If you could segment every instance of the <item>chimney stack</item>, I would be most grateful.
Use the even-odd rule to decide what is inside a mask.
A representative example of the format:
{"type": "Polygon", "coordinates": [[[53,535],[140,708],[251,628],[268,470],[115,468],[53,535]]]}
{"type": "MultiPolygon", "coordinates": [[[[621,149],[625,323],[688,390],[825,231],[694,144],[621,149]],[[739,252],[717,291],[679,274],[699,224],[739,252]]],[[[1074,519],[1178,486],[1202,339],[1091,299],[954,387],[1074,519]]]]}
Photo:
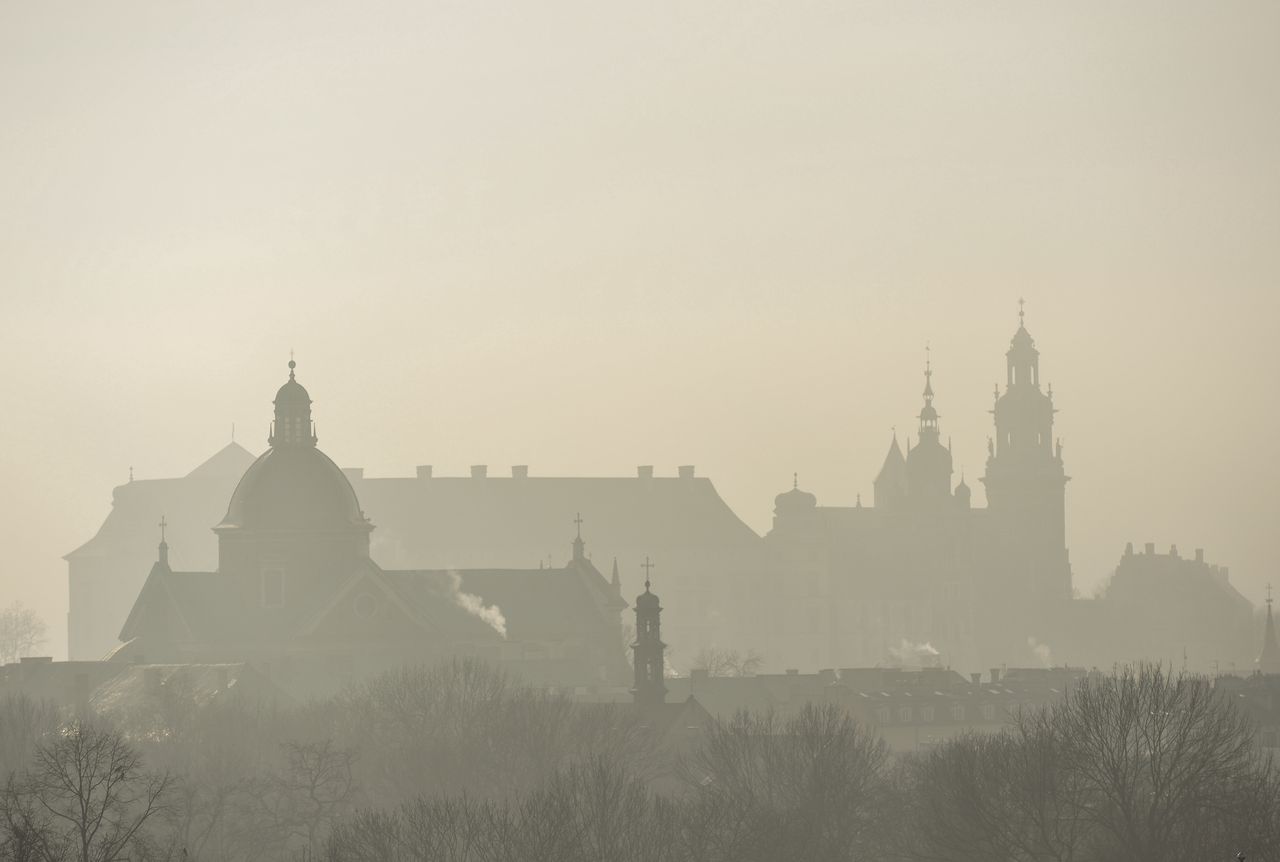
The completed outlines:
{"type": "Polygon", "coordinates": [[[528,476],[528,465],[517,465],[512,467],[512,478],[517,479],[526,479],[528,476]]]}
{"type": "Polygon", "coordinates": [[[637,467],[637,475],[639,479],[646,480],[652,479],[654,475],[654,469],[652,465],[643,465],[637,467]]]}
{"type": "Polygon", "coordinates": [[[432,479],[433,469],[432,465],[418,465],[416,469],[416,475],[418,479],[432,479]]]}
{"type": "Polygon", "coordinates": [[[471,478],[476,479],[483,479],[487,477],[487,465],[472,465],[470,469],[471,473],[471,478]]]}
{"type": "Polygon", "coordinates": [[[678,476],[682,479],[692,479],[695,475],[695,465],[683,465],[678,467],[678,476]]]}

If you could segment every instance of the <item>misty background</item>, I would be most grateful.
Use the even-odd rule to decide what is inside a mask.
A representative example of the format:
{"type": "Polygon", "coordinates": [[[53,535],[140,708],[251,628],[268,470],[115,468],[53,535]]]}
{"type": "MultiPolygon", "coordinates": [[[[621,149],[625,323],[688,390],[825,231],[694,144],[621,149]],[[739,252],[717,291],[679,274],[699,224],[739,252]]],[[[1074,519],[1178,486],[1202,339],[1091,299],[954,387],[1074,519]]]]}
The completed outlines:
{"type": "Polygon", "coordinates": [[[0,538],[8,552],[0,590],[35,607],[50,623],[47,652],[65,656],[66,553],[93,534],[132,465],[137,478],[183,475],[235,436],[256,454],[266,446],[268,399],[293,348],[312,395],[320,445],[339,463],[378,475],[411,475],[416,463],[461,476],[471,464],[529,464],[532,475],[632,475],[636,464],[693,464],[757,533],[794,472],[822,504],[848,504],[870,491],[895,425],[905,437],[919,408],[925,343],[931,343],[940,422],[981,503],[989,408],[1021,297],[1054,394],[1069,475],[1067,525],[1076,586],[1087,595],[1112,571],[1127,541],[1205,548],[1255,603],[1272,574],[1280,465],[1273,452],[1280,411],[1272,386],[1280,265],[1280,6],[1272,3],[854,4],[731,2],[615,4],[72,3],[0,4],[0,538]]]}

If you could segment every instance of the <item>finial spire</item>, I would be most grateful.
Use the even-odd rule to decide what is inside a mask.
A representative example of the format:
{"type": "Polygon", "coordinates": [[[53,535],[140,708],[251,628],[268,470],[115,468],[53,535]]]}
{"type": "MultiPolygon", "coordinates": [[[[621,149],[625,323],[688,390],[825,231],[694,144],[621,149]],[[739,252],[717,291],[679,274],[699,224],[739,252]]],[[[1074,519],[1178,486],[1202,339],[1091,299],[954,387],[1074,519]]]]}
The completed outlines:
{"type": "Polygon", "coordinates": [[[289,376],[292,381],[295,377],[294,369],[296,368],[296,363],[294,357],[294,351],[291,347],[290,354],[290,359],[288,364],[289,372],[289,376]]]}
{"type": "Polygon", "coordinates": [[[1267,593],[1266,604],[1271,605],[1273,601],[1272,592],[1272,585],[1269,581],[1266,586],[1267,593]]]}
{"type": "Polygon", "coordinates": [[[129,466],[129,481],[131,484],[134,480],[134,470],[133,466],[129,466]]]}
{"type": "Polygon", "coordinates": [[[646,572],[645,579],[645,589],[646,593],[650,592],[650,572],[654,565],[646,555],[645,561],[642,565],[646,572]]]}
{"type": "Polygon", "coordinates": [[[573,544],[573,560],[584,560],[584,541],[581,535],[581,527],[583,520],[580,513],[576,513],[574,521],[577,531],[573,544]]]}
{"type": "Polygon", "coordinates": [[[1020,327],[1025,326],[1025,306],[1026,302],[1024,298],[1020,297],[1018,301],[1019,307],[1019,323],[1020,327]]]}
{"type": "Polygon", "coordinates": [[[160,529],[160,541],[158,549],[159,553],[158,559],[160,564],[167,568],[169,566],[168,553],[169,547],[166,540],[166,535],[167,521],[163,513],[158,525],[160,529]]]}
{"type": "Polygon", "coordinates": [[[793,472],[793,490],[798,489],[798,472],[793,472]]]}
{"type": "Polygon", "coordinates": [[[616,556],[613,559],[611,579],[611,585],[616,589],[620,591],[621,588],[618,564],[616,556]]]}

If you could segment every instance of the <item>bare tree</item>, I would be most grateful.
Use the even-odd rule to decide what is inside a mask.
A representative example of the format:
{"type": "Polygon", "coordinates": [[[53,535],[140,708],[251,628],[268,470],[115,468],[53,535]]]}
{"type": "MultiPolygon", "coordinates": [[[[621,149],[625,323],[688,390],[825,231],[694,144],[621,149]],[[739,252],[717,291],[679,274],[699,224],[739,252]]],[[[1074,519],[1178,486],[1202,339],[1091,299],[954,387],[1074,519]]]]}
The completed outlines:
{"type": "Polygon", "coordinates": [[[752,649],[745,652],[715,648],[708,648],[700,651],[694,658],[694,667],[706,670],[710,677],[748,677],[756,675],[763,664],[763,657],[752,649]]]}
{"type": "Polygon", "coordinates": [[[32,831],[29,835],[39,849],[38,857],[49,862],[74,859],[83,862],[113,862],[146,844],[144,826],[164,808],[165,795],[172,781],[167,774],[146,773],[140,755],[116,731],[78,722],[65,728],[57,737],[37,747],[31,769],[9,788],[6,817],[32,831]]]}
{"type": "Polygon", "coordinates": [[[21,657],[30,655],[45,642],[47,627],[43,620],[31,609],[24,606],[21,602],[16,601],[0,612],[0,663],[16,662],[21,657]]]}

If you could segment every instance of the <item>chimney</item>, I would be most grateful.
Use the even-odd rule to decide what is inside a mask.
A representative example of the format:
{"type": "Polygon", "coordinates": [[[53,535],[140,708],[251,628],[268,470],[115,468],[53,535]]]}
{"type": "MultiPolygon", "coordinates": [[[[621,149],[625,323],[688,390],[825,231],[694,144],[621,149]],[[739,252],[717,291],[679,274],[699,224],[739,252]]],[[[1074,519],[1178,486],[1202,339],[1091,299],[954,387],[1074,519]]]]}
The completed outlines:
{"type": "Polygon", "coordinates": [[[976,672],[970,674],[970,677],[972,685],[976,686],[980,685],[981,679],[981,674],[976,672]]]}
{"type": "Polygon", "coordinates": [[[785,673],[789,676],[794,676],[799,675],[799,669],[786,669],[785,673]]]}
{"type": "Polygon", "coordinates": [[[652,465],[637,466],[637,475],[639,479],[643,479],[645,480],[652,479],[654,475],[654,469],[652,465]]]}
{"type": "Polygon", "coordinates": [[[682,479],[692,479],[695,475],[695,465],[684,465],[678,467],[678,476],[682,479]]]}
{"type": "Polygon", "coordinates": [[[1001,672],[1000,668],[991,668],[990,673],[990,677],[992,685],[1000,683],[1001,672]]]}
{"type": "Polygon", "coordinates": [[[1134,552],[1133,542],[1127,542],[1125,549],[1125,556],[1132,556],[1134,552]]]}
{"type": "Polygon", "coordinates": [[[1155,555],[1155,546],[1154,542],[1149,542],[1145,544],[1145,553],[1148,555],[1155,555]]]}
{"type": "Polygon", "coordinates": [[[416,475],[418,479],[428,479],[432,478],[433,469],[432,465],[418,465],[416,468],[416,475]]]}
{"type": "Polygon", "coordinates": [[[470,469],[471,478],[476,479],[483,479],[487,477],[487,465],[472,465],[470,469]]]}
{"type": "Polygon", "coordinates": [[[1176,544],[1171,545],[1169,555],[1174,558],[1179,558],[1180,556],[1178,552],[1176,544]]]}
{"type": "Polygon", "coordinates": [[[1197,548],[1195,551],[1195,561],[1198,563],[1204,563],[1205,559],[1205,552],[1203,548],[1197,548]]]}
{"type": "Polygon", "coordinates": [[[524,479],[528,478],[528,465],[517,465],[512,467],[512,479],[524,479]]]}
{"type": "Polygon", "coordinates": [[[342,468],[343,473],[349,481],[355,482],[363,479],[364,468],[350,467],[342,468]]]}

